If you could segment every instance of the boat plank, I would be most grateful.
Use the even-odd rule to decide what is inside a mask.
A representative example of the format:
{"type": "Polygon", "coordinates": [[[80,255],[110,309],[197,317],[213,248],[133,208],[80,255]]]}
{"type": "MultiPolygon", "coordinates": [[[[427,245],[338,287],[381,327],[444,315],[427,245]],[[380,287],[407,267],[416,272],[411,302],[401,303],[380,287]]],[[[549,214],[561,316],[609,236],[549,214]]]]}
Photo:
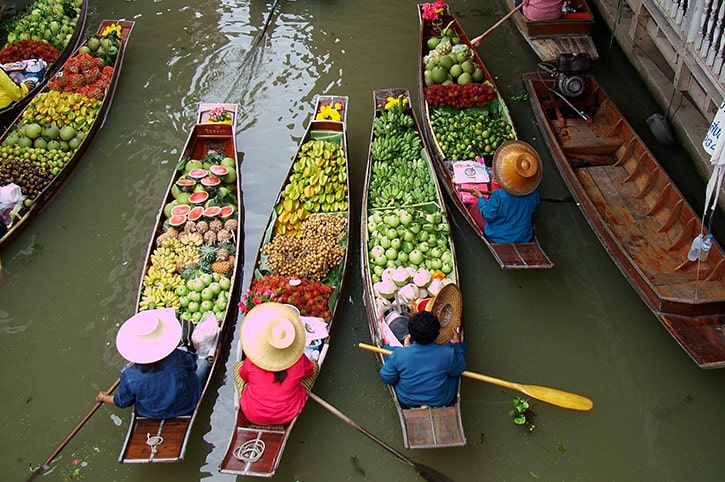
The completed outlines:
{"type": "Polygon", "coordinates": [[[191,415],[167,420],[151,419],[137,416],[134,421],[134,427],[125,457],[130,460],[143,460],[160,462],[166,460],[173,461],[183,457],[181,449],[192,419],[191,415]],[[147,443],[149,437],[162,437],[162,442],[155,446],[155,452],[152,446],[147,443]]]}
{"type": "Polygon", "coordinates": [[[455,407],[442,407],[434,408],[428,407],[424,408],[403,409],[405,426],[410,448],[420,449],[450,446],[465,446],[465,438],[459,429],[460,423],[460,411],[455,407]]]}

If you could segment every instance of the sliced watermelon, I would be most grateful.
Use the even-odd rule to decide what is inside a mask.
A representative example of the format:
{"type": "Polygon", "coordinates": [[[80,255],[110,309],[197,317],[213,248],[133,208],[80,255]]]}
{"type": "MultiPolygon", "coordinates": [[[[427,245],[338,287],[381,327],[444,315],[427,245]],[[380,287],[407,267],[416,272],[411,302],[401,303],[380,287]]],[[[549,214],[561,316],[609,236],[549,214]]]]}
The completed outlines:
{"type": "Polygon", "coordinates": [[[194,181],[190,179],[180,179],[176,181],[176,185],[184,192],[188,192],[192,191],[195,185],[195,181],[194,181]]]}
{"type": "Polygon", "coordinates": [[[212,176],[208,176],[201,179],[201,184],[207,187],[212,187],[216,186],[221,183],[220,179],[216,177],[212,176]]]}
{"type": "Polygon", "coordinates": [[[217,217],[220,213],[222,208],[218,206],[213,206],[206,208],[203,213],[204,217],[207,218],[211,219],[217,217]]]}
{"type": "Polygon", "coordinates": [[[234,213],[235,209],[233,206],[229,205],[222,207],[218,216],[224,219],[228,218],[234,213]]]}
{"type": "Polygon", "coordinates": [[[205,169],[192,169],[188,174],[191,178],[199,180],[207,176],[209,172],[205,169]]]}
{"type": "Polygon", "coordinates": [[[203,203],[208,199],[209,195],[206,191],[197,191],[199,192],[195,192],[189,197],[189,201],[193,204],[199,204],[203,203]]]}
{"type": "Polygon", "coordinates": [[[211,173],[218,177],[222,177],[228,174],[229,170],[225,167],[220,165],[211,165],[209,169],[211,173]]]}
{"type": "Polygon", "coordinates": [[[204,211],[204,208],[200,206],[196,206],[189,211],[188,216],[188,220],[192,221],[196,221],[200,219],[204,211]]]}
{"type": "Polygon", "coordinates": [[[175,206],[171,211],[171,216],[179,215],[183,215],[186,216],[189,212],[191,210],[191,206],[190,206],[186,204],[182,204],[175,206]]]}
{"type": "Polygon", "coordinates": [[[179,214],[181,215],[172,215],[169,219],[169,224],[172,226],[177,227],[182,225],[186,222],[187,218],[188,217],[184,214],[179,214]]]}

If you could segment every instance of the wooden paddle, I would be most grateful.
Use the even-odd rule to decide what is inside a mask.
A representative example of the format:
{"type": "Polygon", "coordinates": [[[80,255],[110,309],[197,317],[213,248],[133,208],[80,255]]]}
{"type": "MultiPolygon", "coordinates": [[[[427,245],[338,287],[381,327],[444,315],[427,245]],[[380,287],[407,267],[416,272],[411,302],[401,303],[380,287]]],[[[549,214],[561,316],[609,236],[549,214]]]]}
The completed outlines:
{"type": "MultiPolygon", "coordinates": [[[[91,417],[103,404],[103,402],[96,402],[92,409],[87,413],[80,422],[42,464],[36,468],[33,472],[25,481],[31,481],[47,469],[49,465],[70,441],[80,430],[91,417]]],[[[113,384],[105,393],[110,394],[117,388],[120,383],[120,377],[113,384]]]]}
{"type": "Polygon", "coordinates": [[[416,463],[406,457],[401,453],[372,434],[324,400],[312,392],[308,390],[308,396],[314,400],[337,417],[343,421],[368,437],[393,454],[400,460],[413,467],[420,476],[426,480],[432,482],[453,482],[453,480],[432,468],[422,464],[416,463]]]}
{"type": "MultiPolygon", "coordinates": [[[[518,391],[532,397],[545,402],[564,408],[583,411],[587,411],[593,408],[593,401],[586,397],[576,394],[552,388],[533,385],[527,385],[503,380],[489,376],[469,371],[465,371],[461,374],[466,377],[489,383],[518,391]]],[[[392,351],[363,343],[359,343],[358,346],[363,349],[383,354],[391,354],[392,351]]]]}
{"type": "Polygon", "coordinates": [[[505,21],[513,15],[523,7],[523,2],[522,2],[508,13],[485,32],[477,37],[471,40],[471,44],[473,47],[477,47],[481,44],[482,40],[505,21]]]}

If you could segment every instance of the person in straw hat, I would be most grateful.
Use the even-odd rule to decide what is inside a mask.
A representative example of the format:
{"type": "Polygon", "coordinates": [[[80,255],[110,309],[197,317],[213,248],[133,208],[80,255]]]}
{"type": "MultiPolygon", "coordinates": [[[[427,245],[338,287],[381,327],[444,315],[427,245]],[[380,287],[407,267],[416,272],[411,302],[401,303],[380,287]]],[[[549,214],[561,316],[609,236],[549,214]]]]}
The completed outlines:
{"type": "Polygon", "coordinates": [[[312,377],[315,371],[315,366],[304,353],[306,343],[304,326],[298,312],[289,306],[274,302],[258,304],[250,310],[243,319],[240,334],[243,350],[246,357],[238,371],[238,376],[244,382],[241,390],[240,405],[242,411],[249,421],[258,425],[275,425],[288,423],[297,415],[306,403],[306,390],[302,383],[305,378],[312,377]]]}
{"type": "Polygon", "coordinates": [[[476,203],[468,205],[469,212],[490,240],[496,243],[520,243],[532,241],[533,235],[533,217],[540,204],[540,197],[537,189],[542,177],[542,163],[535,149],[524,141],[512,140],[501,144],[494,153],[493,164],[494,177],[502,189],[495,189],[487,199],[482,191],[475,189],[469,191],[478,198],[476,203]]]}
{"type": "Polygon", "coordinates": [[[124,408],[134,405],[137,414],[144,417],[156,419],[167,419],[187,414],[193,411],[200,397],[202,388],[201,373],[197,375],[197,355],[177,347],[181,338],[182,330],[173,307],[139,312],[122,325],[116,337],[116,347],[120,354],[131,363],[122,371],[117,393],[112,396],[101,390],[95,400],[124,408]]]}
{"type": "Polygon", "coordinates": [[[467,349],[466,343],[461,342],[457,331],[451,332],[449,341],[436,343],[440,330],[439,318],[432,311],[418,311],[410,317],[408,325],[409,334],[404,341],[404,347],[385,347],[393,351],[379,371],[380,378],[385,383],[393,386],[400,404],[405,408],[424,406],[438,407],[448,405],[454,402],[457,392],[459,378],[466,368],[464,357],[467,349]]]}

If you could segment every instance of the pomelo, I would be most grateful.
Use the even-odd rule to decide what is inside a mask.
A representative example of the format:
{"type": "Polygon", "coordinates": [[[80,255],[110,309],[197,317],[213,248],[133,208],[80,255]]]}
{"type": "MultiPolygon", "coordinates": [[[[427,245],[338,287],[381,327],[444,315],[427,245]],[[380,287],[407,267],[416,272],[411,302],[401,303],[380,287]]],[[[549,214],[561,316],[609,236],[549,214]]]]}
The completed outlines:
{"type": "Polygon", "coordinates": [[[447,78],[448,74],[447,69],[440,65],[438,65],[431,70],[431,78],[435,84],[439,84],[444,82],[447,78]]]}
{"type": "Polygon", "coordinates": [[[468,84],[472,82],[472,77],[470,73],[464,72],[458,76],[457,81],[458,84],[463,85],[468,84]]]}
{"type": "Polygon", "coordinates": [[[453,58],[449,55],[444,55],[439,58],[439,65],[446,69],[450,69],[452,65],[454,65],[455,62],[453,58]]]}
{"type": "Polygon", "coordinates": [[[31,139],[35,139],[41,136],[42,131],[42,127],[38,124],[34,123],[29,123],[24,128],[24,135],[31,139]]]}
{"type": "Polygon", "coordinates": [[[469,61],[471,60],[465,60],[461,65],[461,67],[463,71],[471,74],[475,71],[476,67],[473,62],[469,61]]]}
{"type": "Polygon", "coordinates": [[[463,71],[462,67],[458,64],[453,64],[449,70],[450,75],[455,78],[459,77],[463,71]]]}

